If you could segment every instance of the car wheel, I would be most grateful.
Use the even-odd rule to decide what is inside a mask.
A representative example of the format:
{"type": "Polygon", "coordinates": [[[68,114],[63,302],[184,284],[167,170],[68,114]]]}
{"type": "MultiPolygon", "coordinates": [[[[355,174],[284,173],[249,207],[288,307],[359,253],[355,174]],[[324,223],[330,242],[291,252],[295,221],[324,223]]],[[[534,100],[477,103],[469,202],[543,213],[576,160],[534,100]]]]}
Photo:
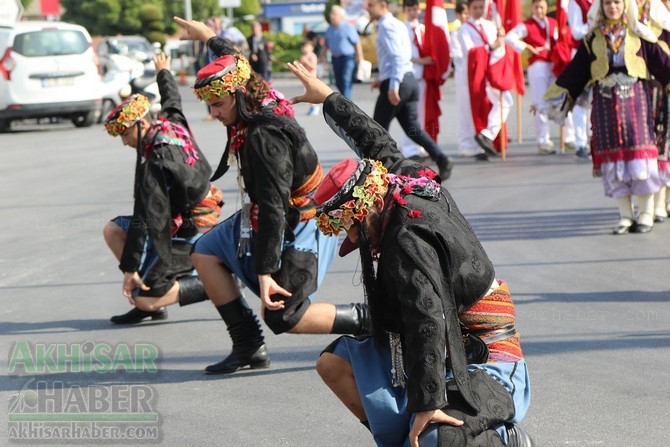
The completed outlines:
{"type": "Polygon", "coordinates": [[[5,133],[10,131],[11,127],[11,121],[7,119],[0,119],[0,133],[5,133]]]}
{"type": "Polygon", "coordinates": [[[77,127],[90,127],[93,123],[95,119],[95,110],[93,110],[88,112],[76,115],[72,120],[73,124],[77,127]]]}

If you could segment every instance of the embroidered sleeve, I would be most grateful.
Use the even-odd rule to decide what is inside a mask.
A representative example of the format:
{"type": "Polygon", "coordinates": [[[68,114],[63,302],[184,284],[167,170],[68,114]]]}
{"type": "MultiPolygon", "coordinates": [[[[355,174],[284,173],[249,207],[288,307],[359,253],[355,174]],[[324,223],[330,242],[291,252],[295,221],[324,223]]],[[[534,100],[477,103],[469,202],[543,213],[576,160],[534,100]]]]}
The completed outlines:
{"type": "Polygon", "coordinates": [[[157,75],[157,82],[161,98],[161,104],[162,110],[170,109],[176,109],[180,111],[182,107],[181,98],[176,80],[170,71],[166,69],[163,69],[157,75]]]}
{"type": "Polygon", "coordinates": [[[207,42],[207,47],[218,57],[226,55],[231,55],[239,53],[227,40],[217,36],[210,38],[207,42]]]}
{"type": "Polygon", "coordinates": [[[403,157],[387,130],[362,111],[358,106],[338,93],[332,93],[324,103],[324,113],[326,121],[334,132],[344,140],[359,157],[380,160],[387,168],[403,157]]]}
{"type": "Polygon", "coordinates": [[[249,150],[253,152],[245,156],[247,166],[241,166],[245,177],[245,184],[253,201],[258,205],[258,230],[255,236],[255,247],[254,256],[256,273],[261,274],[275,273],[279,268],[284,233],[286,226],[286,214],[288,210],[293,174],[293,164],[291,154],[291,145],[280,130],[272,128],[257,128],[250,131],[247,143],[242,150],[249,150]],[[254,166],[248,166],[250,161],[254,166]]]}
{"type": "Polygon", "coordinates": [[[392,283],[402,310],[406,381],[408,401],[408,411],[415,412],[432,410],[444,407],[447,403],[445,387],[446,359],[446,325],[442,303],[436,284],[440,284],[443,276],[448,273],[441,270],[441,264],[435,261],[440,258],[432,244],[408,231],[401,230],[398,236],[398,249],[393,252],[393,266],[397,265],[396,274],[385,277],[392,283]],[[418,262],[417,258],[427,262],[418,262]]]}
{"type": "Polygon", "coordinates": [[[131,224],[121,258],[120,269],[125,272],[137,271],[140,265],[140,260],[142,255],[147,234],[151,234],[154,246],[160,258],[169,262],[171,257],[170,246],[170,225],[171,211],[169,198],[167,192],[166,184],[162,169],[151,161],[146,161],[140,170],[134,208],[131,224]]]}
{"type": "Polygon", "coordinates": [[[551,120],[561,124],[563,123],[569,111],[573,108],[575,101],[580,95],[591,81],[590,63],[592,59],[589,48],[583,41],[574,57],[561,73],[557,79],[544,94],[544,98],[548,104],[544,111],[546,112],[551,120]]]}
{"type": "Polygon", "coordinates": [[[546,102],[546,106],[543,111],[546,113],[549,119],[561,125],[563,125],[568,113],[570,112],[574,105],[574,99],[570,97],[570,95],[567,89],[559,86],[554,82],[545,93],[544,98],[546,102]]]}

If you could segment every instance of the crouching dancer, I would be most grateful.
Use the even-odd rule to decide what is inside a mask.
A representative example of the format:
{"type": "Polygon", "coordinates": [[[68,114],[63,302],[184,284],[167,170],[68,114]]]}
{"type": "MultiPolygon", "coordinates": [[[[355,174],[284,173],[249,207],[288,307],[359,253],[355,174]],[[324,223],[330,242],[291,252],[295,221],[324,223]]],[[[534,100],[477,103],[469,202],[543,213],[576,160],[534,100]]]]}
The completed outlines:
{"type": "Polygon", "coordinates": [[[366,115],[354,104],[305,71],[299,64],[290,64],[292,70],[306,87],[306,93],[294,102],[322,103],[326,120],[363,160],[347,159],[332,168],[313,196],[318,205],[316,220],[322,232],[330,235],[345,230],[348,235],[340,251],[341,256],[358,246],[371,326],[371,337],[341,337],[326,348],[317,363],[317,370],[326,384],[356,417],[369,428],[378,446],[532,446],[529,436],[516,425],[526,414],[530,397],[529,379],[514,321],[514,307],[507,284],[495,278],[494,268],[472,229],[435,173],[402,156],[387,131],[366,115]]]}
{"type": "Polygon", "coordinates": [[[271,89],[259,74],[252,72],[246,58],[239,54],[229,54],[230,47],[201,22],[177,20],[186,29],[187,37],[205,42],[214,54],[221,56],[198,72],[195,87],[195,95],[210,106],[212,117],[226,126],[228,140],[220,163],[213,177],[214,181],[224,174],[232,163],[236,164],[242,209],[218,225],[196,243],[193,254],[194,263],[210,298],[228,328],[233,344],[232,353],[220,362],[206,367],[205,372],[211,374],[231,373],[243,367],[262,368],[269,366],[269,359],[261,327],[255,315],[242,296],[234,278],[238,278],[261,299],[261,311],[264,321],[274,333],[320,333],[357,334],[366,330],[366,310],[361,304],[339,305],[311,301],[332,261],[337,245],[337,238],[321,234],[313,219],[315,207],[311,197],[323,178],[323,172],[317,155],[294,116],[293,107],[276,91],[271,89]]]}
{"type": "Polygon", "coordinates": [[[133,215],[116,217],[106,225],[103,232],[106,243],[120,263],[119,267],[124,274],[122,293],[135,307],[126,314],[114,316],[111,321],[117,324],[136,324],[147,318],[162,320],[167,318],[166,306],[179,302],[183,305],[204,301],[207,297],[198,277],[193,275],[194,269],[190,255],[194,241],[218,222],[223,192],[210,185],[211,168],[192,136],[187,122],[181,110],[181,99],[176,81],[169,70],[170,58],[161,53],[154,58],[162,108],[157,120],[152,121],[149,112],[151,105],[148,98],[138,94],[126,99],[107,116],[104,125],[110,136],[120,136],[123,144],[136,150],[133,215]]]}

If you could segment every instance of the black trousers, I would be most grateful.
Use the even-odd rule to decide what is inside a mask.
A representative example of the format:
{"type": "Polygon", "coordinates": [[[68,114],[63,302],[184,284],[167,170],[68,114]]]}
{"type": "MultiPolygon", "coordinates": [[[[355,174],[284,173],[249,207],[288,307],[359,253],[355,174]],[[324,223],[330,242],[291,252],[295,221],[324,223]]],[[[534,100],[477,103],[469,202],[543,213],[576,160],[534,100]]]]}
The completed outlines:
{"type": "Polygon", "coordinates": [[[439,163],[447,157],[437,145],[433,139],[423,130],[423,126],[419,123],[417,110],[419,97],[419,86],[412,72],[407,72],[399,86],[400,103],[396,106],[393,106],[388,99],[389,80],[383,81],[380,86],[380,94],[377,99],[373,117],[375,121],[388,130],[393,117],[397,119],[403,130],[411,140],[424,148],[435,162],[439,163]]]}

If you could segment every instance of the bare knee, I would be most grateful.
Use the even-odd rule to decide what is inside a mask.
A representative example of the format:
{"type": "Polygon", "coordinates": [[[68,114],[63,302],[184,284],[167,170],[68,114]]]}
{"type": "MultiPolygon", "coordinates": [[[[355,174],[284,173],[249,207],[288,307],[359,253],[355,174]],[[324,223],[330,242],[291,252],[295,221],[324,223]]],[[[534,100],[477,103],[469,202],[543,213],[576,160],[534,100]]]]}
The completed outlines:
{"type": "Polygon", "coordinates": [[[335,383],[343,379],[342,378],[351,376],[353,373],[351,366],[347,361],[332,353],[323,353],[316,362],[316,370],[324,383],[329,384],[335,383]]]}
{"type": "Polygon", "coordinates": [[[111,246],[115,243],[120,241],[124,244],[126,236],[124,230],[120,227],[113,221],[109,221],[103,228],[103,235],[104,239],[108,246],[111,246]]]}

